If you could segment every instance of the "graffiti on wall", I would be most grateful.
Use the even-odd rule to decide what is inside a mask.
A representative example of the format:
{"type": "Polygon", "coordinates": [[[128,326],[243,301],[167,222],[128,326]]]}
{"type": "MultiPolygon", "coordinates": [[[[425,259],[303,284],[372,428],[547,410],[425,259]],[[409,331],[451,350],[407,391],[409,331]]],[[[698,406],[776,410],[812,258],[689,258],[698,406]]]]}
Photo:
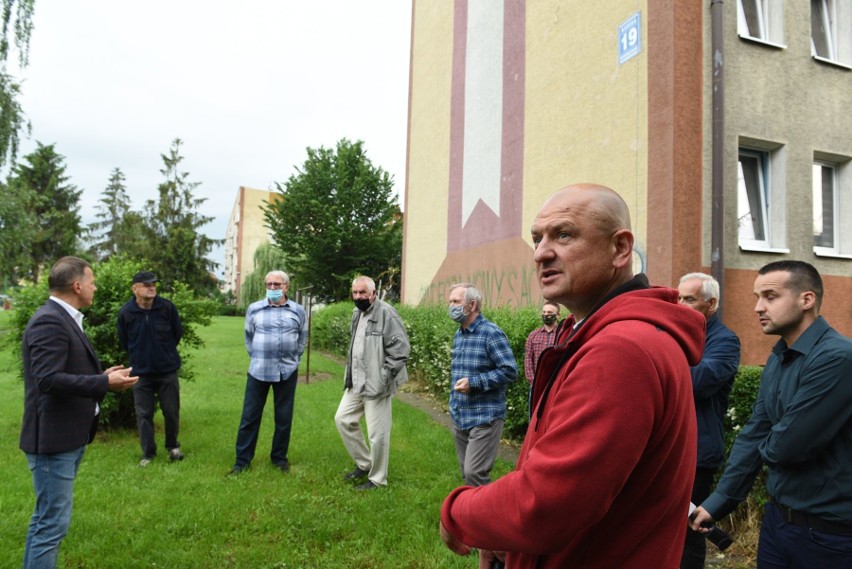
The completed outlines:
{"type": "Polygon", "coordinates": [[[502,306],[523,307],[539,303],[541,297],[536,277],[535,267],[529,264],[524,264],[513,267],[485,269],[473,271],[468,273],[459,273],[443,276],[435,280],[429,285],[421,289],[421,304],[445,304],[449,295],[450,287],[458,283],[471,283],[480,291],[483,297],[483,301],[486,306],[502,306]]]}

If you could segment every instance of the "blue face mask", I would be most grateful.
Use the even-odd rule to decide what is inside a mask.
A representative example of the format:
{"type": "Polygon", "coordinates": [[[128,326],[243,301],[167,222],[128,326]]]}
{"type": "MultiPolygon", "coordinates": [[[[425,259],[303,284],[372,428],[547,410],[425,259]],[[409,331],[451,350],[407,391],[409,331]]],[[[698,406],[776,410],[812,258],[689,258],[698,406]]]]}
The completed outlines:
{"type": "Polygon", "coordinates": [[[448,309],[449,316],[454,322],[462,323],[468,315],[464,313],[464,305],[450,305],[448,309]]]}
{"type": "Polygon", "coordinates": [[[266,296],[269,301],[274,302],[278,302],[283,296],[283,290],[279,289],[268,289],[266,292],[266,296]]]}

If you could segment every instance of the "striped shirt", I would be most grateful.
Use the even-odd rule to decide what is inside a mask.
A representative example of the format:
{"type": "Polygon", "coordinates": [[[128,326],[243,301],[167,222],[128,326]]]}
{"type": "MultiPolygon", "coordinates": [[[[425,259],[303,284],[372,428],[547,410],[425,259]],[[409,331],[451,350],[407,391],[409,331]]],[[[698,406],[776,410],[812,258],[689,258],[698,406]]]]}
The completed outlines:
{"type": "Polygon", "coordinates": [[[459,429],[468,430],[476,426],[487,424],[497,419],[505,419],[506,411],[506,400],[505,393],[508,384],[517,378],[517,364],[506,335],[500,328],[480,314],[466,329],[459,327],[454,336],[451,367],[452,383],[450,395],[450,414],[455,424],[459,429]],[[467,377],[469,381],[470,393],[460,393],[452,389],[458,380],[467,377]]]}
{"type": "Polygon", "coordinates": [[[282,305],[271,305],[268,300],[264,299],[251,304],[246,311],[245,330],[245,345],[250,358],[250,363],[248,373],[257,380],[269,382],[276,382],[287,378],[298,369],[299,362],[307,341],[307,320],[305,311],[301,305],[289,299],[282,305]]]}

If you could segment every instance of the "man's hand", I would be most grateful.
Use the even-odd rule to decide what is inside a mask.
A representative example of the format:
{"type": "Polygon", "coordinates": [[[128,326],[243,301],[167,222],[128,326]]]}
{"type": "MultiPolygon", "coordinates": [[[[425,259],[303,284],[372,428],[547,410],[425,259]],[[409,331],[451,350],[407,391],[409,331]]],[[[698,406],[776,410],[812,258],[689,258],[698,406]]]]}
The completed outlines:
{"type": "Polygon", "coordinates": [[[698,506],[689,517],[689,525],[692,530],[702,533],[707,533],[710,531],[710,527],[704,527],[705,523],[708,526],[713,525],[714,520],[710,514],[702,507],[698,506]]]}
{"type": "Polygon", "coordinates": [[[446,530],[442,523],[440,523],[440,532],[441,538],[447,547],[449,549],[458,555],[465,556],[471,552],[471,548],[459,541],[446,530]]]}
{"type": "Polygon", "coordinates": [[[463,393],[469,393],[470,391],[469,378],[465,377],[460,379],[455,383],[454,388],[455,391],[463,393]]]}
{"type": "Polygon", "coordinates": [[[118,392],[123,391],[133,386],[138,380],[138,376],[131,376],[132,367],[113,366],[105,371],[108,377],[108,390],[118,392]]]}

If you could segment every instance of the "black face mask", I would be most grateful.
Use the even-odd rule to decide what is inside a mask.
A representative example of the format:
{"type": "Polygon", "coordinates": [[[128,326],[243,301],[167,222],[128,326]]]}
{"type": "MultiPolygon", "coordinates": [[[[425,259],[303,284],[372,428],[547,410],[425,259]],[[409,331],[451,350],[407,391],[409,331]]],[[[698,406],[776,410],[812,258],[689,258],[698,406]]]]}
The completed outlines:
{"type": "Polygon", "coordinates": [[[540,318],[542,318],[542,322],[545,324],[551,324],[555,323],[557,319],[557,315],[544,315],[540,318]]]}
{"type": "Polygon", "coordinates": [[[367,311],[372,305],[369,299],[355,299],[354,302],[356,307],[363,312],[367,311]]]}

